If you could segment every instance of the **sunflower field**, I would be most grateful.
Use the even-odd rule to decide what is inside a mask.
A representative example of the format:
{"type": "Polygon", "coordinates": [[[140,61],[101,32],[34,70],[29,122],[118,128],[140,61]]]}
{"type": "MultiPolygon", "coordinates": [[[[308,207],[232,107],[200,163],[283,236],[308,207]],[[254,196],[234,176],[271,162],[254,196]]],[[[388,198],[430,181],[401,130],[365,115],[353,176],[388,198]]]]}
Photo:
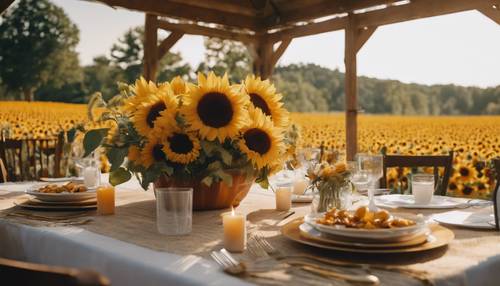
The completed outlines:
{"type": "MultiPolygon", "coordinates": [[[[449,189],[450,195],[473,197],[489,197],[495,184],[490,163],[491,159],[500,156],[500,116],[422,117],[379,115],[360,115],[359,120],[359,151],[377,153],[385,146],[388,154],[407,154],[411,155],[446,154],[452,149],[455,153],[453,167],[454,171],[450,180],[449,189]]],[[[66,131],[78,124],[92,125],[87,122],[87,105],[41,102],[10,102],[2,101],[0,105],[0,129],[6,137],[16,139],[36,139],[53,138],[61,131],[66,131]]],[[[300,129],[300,147],[317,147],[322,146],[341,151],[345,149],[345,123],[343,114],[292,113],[292,120],[300,129]]],[[[388,181],[402,179],[410,170],[388,172],[388,181]]]]}

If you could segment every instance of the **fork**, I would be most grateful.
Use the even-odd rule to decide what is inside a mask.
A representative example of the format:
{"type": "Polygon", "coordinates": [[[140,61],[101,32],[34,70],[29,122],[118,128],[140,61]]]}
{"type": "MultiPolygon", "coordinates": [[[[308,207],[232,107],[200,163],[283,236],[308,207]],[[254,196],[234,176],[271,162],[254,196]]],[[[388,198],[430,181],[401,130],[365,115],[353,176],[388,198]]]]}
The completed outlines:
{"type": "Polygon", "coordinates": [[[245,274],[247,272],[246,265],[243,263],[236,261],[232,256],[227,250],[223,248],[219,251],[213,251],[211,252],[211,256],[223,269],[226,273],[237,276],[245,274]]]}
{"type": "MultiPolygon", "coordinates": [[[[304,270],[318,275],[335,278],[350,282],[362,283],[374,285],[379,285],[380,281],[376,275],[366,274],[353,275],[341,273],[321,267],[317,265],[305,262],[299,262],[287,261],[289,265],[299,266],[304,270]]],[[[283,255],[279,250],[275,248],[264,238],[258,235],[254,235],[250,240],[247,249],[252,256],[259,257],[269,256],[277,260],[281,260],[297,258],[305,258],[315,260],[325,264],[326,260],[310,255],[297,255],[293,256],[283,255]]],[[[328,260],[328,264],[339,266],[345,266],[344,263],[337,262],[328,260]]]]}

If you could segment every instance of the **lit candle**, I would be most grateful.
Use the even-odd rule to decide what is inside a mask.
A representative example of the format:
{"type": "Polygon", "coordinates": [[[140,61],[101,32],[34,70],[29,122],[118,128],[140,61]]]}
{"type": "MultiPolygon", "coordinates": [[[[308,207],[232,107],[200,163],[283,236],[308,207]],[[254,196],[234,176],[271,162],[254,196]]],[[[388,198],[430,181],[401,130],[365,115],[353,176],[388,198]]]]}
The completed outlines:
{"type": "Polygon", "coordinates": [[[98,185],[98,173],[99,173],[97,168],[93,166],[89,166],[84,168],[83,173],[84,185],[87,187],[94,187],[98,185]]]}
{"type": "Polygon", "coordinates": [[[98,214],[103,215],[107,215],[114,214],[115,208],[115,192],[114,187],[110,186],[102,186],[97,189],[97,208],[98,214]]]}
{"type": "Polygon", "coordinates": [[[308,185],[308,182],[304,179],[298,179],[293,182],[293,193],[297,195],[303,195],[308,185]]]}
{"type": "Polygon", "coordinates": [[[288,187],[281,187],[277,188],[275,195],[276,195],[276,209],[282,211],[286,211],[290,209],[291,207],[291,196],[292,192],[290,187],[286,186],[288,187]]]}
{"type": "Polygon", "coordinates": [[[246,216],[242,214],[236,213],[234,212],[234,208],[230,213],[223,215],[224,242],[224,248],[232,252],[243,252],[245,248],[246,244],[246,216]]]}

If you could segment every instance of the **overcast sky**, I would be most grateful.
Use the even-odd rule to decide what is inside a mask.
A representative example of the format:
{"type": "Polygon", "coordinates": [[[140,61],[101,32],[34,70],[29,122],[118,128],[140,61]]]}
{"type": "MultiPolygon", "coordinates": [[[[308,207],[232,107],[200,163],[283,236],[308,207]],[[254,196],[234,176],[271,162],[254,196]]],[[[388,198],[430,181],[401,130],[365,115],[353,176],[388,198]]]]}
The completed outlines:
{"type": "MultiPolygon", "coordinates": [[[[452,83],[462,85],[472,85],[484,87],[500,85],[500,26],[476,11],[462,13],[424,19],[380,27],[368,41],[358,55],[358,74],[385,79],[396,79],[405,82],[413,82],[427,84],[441,84],[452,83]]],[[[144,14],[121,9],[114,9],[98,3],[74,0],[51,0],[63,8],[71,19],[80,28],[80,42],[77,48],[82,64],[90,64],[95,56],[109,53],[111,46],[127,29],[144,23],[144,14]]],[[[331,68],[337,68],[344,72],[343,56],[344,32],[333,32],[313,36],[294,39],[278,63],[282,65],[293,63],[314,63],[331,68]]],[[[204,49],[202,36],[185,36],[173,47],[173,51],[180,51],[185,61],[195,67],[203,58],[204,49]]]]}

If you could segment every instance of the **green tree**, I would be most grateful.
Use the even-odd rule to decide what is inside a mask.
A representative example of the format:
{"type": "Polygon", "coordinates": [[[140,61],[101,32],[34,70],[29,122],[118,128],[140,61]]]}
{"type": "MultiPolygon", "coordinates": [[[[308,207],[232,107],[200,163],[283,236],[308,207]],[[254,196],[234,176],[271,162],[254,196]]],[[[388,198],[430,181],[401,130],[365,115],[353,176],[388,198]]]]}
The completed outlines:
{"type": "Polygon", "coordinates": [[[217,38],[205,38],[204,45],[206,50],[205,55],[205,60],[199,66],[197,70],[203,72],[213,71],[219,75],[223,75],[226,71],[231,82],[240,82],[249,74],[253,72],[251,67],[252,63],[251,57],[245,45],[239,42],[228,40],[224,40],[217,38]]]}
{"type": "Polygon", "coordinates": [[[53,87],[61,87],[81,80],[81,72],[79,68],[77,55],[75,47],[79,40],[79,31],[66,15],[62,9],[46,0],[20,0],[18,4],[7,11],[0,24],[0,77],[9,91],[17,92],[22,91],[25,100],[30,101],[34,99],[34,92],[42,85],[50,82],[53,87]]]}

